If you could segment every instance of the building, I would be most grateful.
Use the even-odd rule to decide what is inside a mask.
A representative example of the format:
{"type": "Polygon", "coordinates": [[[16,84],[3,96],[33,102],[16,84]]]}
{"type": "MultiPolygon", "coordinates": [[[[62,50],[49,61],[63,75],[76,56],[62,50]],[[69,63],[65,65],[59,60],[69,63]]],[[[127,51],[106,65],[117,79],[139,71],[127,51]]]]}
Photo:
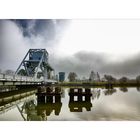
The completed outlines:
{"type": "Polygon", "coordinates": [[[65,80],[65,72],[59,72],[59,81],[62,82],[65,80]]]}

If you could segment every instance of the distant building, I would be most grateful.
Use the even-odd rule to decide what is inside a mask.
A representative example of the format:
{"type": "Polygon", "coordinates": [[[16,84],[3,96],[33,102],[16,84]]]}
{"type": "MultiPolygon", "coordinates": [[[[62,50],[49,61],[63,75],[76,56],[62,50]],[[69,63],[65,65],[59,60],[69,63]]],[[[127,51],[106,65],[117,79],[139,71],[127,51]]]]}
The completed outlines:
{"type": "Polygon", "coordinates": [[[65,72],[59,72],[59,81],[62,82],[65,80],[65,72]]]}

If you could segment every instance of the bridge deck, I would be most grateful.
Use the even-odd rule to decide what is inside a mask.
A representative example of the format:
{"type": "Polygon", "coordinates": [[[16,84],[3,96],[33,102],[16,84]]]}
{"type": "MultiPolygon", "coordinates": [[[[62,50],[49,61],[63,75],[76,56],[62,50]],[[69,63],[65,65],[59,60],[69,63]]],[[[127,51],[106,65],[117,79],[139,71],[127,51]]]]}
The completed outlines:
{"type": "MultiPolygon", "coordinates": [[[[0,86],[7,85],[39,85],[43,83],[44,81],[43,79],[39,79],[34,77],[23,76],[17,75],[9,75],[0,73],[0,86]]],[[[49,83],[57,82],[55,80],[47,79],[45,82],[51,82],[49,83]]]]}

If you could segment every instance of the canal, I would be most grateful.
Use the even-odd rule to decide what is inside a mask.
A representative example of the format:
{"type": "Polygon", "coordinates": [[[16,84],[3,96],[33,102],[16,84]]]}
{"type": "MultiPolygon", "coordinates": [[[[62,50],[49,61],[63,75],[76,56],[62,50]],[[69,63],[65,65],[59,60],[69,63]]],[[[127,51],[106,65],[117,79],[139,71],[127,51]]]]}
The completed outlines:
{"type": "Polygon", "coordinates": [[[12,92],[12,94],[8,93],[0,93],[0,121],[96,121],[129,120],[140,120],[140,89],[136,87],[123,87],[110,89],[100,88],[87,88],[89,89],[82,88],[77,89],[65,87],[58,87],[62,90],[59,95],[45,95],[45,100],[40,98],[37,94],[37,90],[30,90],[28,91],[24,90],[12,92]],[[82,90],[82,97],[79,92],[82,90]],[[90,89],[90,94],[89,92],[90,89]]]}

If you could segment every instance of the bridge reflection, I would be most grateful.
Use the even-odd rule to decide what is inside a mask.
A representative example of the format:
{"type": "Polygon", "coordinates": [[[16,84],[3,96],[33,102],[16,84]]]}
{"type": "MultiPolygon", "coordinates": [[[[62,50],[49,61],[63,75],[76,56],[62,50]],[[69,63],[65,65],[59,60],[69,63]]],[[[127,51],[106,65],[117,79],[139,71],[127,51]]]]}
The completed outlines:
{"type": "Polygon", "coordinates": [[[92,103],[91,104],[91,99],[92,93],[91,95],[91,90],[90,88],[86,88],[84,92],[83,93],[83,89],[81,88],[70,88],[69,95],[69,105],[68,105],[71,113],[72,112],[83,112],[83,108],[87,109],[85,110],[87,111],[91,111],[92,103]]]}
{"type": "Polygon", "coordinates": [[[36,92],[36,90],[30,89],[31,90],[27,89],[29,90],[23,90],[13,91],[6,93],[1,93],[0,96],[0,114],[2,114],[8,111],[13,108],[15,108],[17,104],[22,102],[28,99],[29,96],[30,98],[32,94],[33,96],[36,92]]]}
{"type": "Polygon", "coordinates": [[[47,120],[47,117],[54,113],[54,115],[58,116],[60,114],[62,105],[61,98],[62,91],[61,88],[55,87],[56,88],[49,87],[45,88],[45,87],[38,89],[38,93],[36,94],[37,96],[37,103],[35,103],[35,100],[31,100],[30,102],[25,103],[22,107],[22,112],[25,112],[27,115],[27,121],[37,121],[41,120],[43,121],[47,120]]]}
{"type": "MultiPolygon", "coordinates": [[[[14,108],[20,112],[16,112],[21,115],[20,118],[22,117],[25,121],[42,121],[49,120],[53,118],[54,119],[55,117],[60,119],[63,113],[67,113],[62,110],[62,104],[64,107],[63,109],[68,109],[68,113],[74,112],[81,113],[79,112],[91,111],[93,106],[92,104],[92,100],[94,100],[94,104],[96,108],[96,102],[102,98],[101,100],[102,102],[103,97],[108,95],[113,96],[114,93],[124,94],[120,91],[126,92],[129,90],[125,87],[113,88],[104,89],[106,88],[94,88],[84,87],[78,88],[51,87],[47,87],[43,86],[45,87],[39,87],[38,90],[30,90],[28,89],[13,91],[6,93],[1,93],[0,96],[0,114],[4,113],[9,110],[14,108]],[[68,90],[68,95],[67,93],[68,90]],[[36,97],[35,95],[36,92],[36,97]]],[[[138,87],[137,88],[138,91],[140,88],[138,87]]]]}

